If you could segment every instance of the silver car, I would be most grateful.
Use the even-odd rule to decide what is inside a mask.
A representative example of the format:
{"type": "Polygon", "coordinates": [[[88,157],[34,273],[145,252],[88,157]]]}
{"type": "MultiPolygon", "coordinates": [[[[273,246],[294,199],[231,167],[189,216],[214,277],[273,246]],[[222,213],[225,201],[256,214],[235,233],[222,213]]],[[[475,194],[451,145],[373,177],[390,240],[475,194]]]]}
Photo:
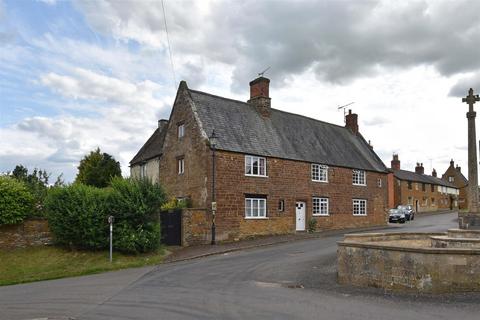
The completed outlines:
{"type": "Polygon", "coordinates": [[[412,206],[410,205],[400,205],[396,207],[398,208],[396,209],[403,211],[407,220],[409,221],[414,220],[415,214],[415,213],[412,206]]]}

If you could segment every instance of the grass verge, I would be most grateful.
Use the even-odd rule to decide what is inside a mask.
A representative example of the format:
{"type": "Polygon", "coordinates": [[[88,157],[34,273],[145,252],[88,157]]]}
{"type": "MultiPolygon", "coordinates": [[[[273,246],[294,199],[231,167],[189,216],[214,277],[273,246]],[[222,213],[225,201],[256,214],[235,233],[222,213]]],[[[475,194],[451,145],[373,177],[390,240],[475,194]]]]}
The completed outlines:
{"type": "Polygon", "coordinates": [[[0,250],[0,285],[8,285],[36,281],[76,276],[91,274],[127,268],[138,267],[157,264],[161,263],[166,255],[163,249],[148,254],[128,255],[118,253],[114,253],[112,263],[109,262],[109,255],[108,251],[100,251],[94,252],[88,251],[72,250],[51,246],[45,247],[33,247],[8,251],[4,250],[0,250]]]}

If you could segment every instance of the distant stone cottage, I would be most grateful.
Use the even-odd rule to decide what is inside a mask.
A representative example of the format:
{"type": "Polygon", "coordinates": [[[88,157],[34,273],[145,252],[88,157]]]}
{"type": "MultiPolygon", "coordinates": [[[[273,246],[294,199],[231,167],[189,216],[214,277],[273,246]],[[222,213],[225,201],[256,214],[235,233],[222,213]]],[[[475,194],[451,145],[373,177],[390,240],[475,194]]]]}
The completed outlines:
{"type": "Polygon", "coordinates": [[[458,197],[459,191],[457,187],[453,184],[437,177],[437,173],[435,169],[432,170],[432,175],[425,174],[424,170],[423,163],[417,163],[414,172],[401,169],[400,162],[398,154],[394,154],[390,164],[395,178],[395,182],[393,186],[394,192],[394,206],[411,204],[415,211],[420,213],[423,212],[442,211],[456,209],[458,205],[458,197]]]}
{"type": "Polygon", "coordinates": [[[197,212],[186,220],[184,244],[208,242],[211,236],[212,203],[212,151],[208,140],[214,129],[218,139],[216,146],[215,192],[217,206],[216,217],[216,240],[234,240],[256,235],[283,234],[306,231],[309,219],[317,220],[317,229],[334,229],[380,225],[387,224],[387,168],[359,132],[358,116],[350,111],[346,116],[346,127],[271,108],[271,99],[269,95],[269,79],[260,77],[250,83],[250,99],[247,103],[189,89],[185,81],[181,81],[169,120],[160,120],[158,128],[131,161],[131,175],[135,177],[147,177],[162,184],[170,196],[190,200],[197,212]]]}

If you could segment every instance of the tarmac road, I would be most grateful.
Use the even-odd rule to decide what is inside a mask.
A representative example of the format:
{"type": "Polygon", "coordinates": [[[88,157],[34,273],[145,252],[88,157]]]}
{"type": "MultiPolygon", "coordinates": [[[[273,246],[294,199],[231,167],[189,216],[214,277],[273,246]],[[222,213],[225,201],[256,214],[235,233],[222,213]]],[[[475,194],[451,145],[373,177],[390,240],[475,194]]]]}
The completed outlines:
{"type": "MultiPolygon", "coordinates": [[[[97,275],[12,286],[0,287],[0,319],[31,319],[40,318],[63,319],[166,319],[354,319],[450,319],[480,319],[480,293],[434,296],[393,295],[377,289],[362,289],[336,284],[336,243],[343,237],[339,235],[294,242],[235,252],[193,260],[161,265],[153,268],[133,269],[97,275]]],[[[399,225],[386,231],[417,231],[436,232],[457,226],[456,213],[418,217],[410,223],[399,225]]]]}

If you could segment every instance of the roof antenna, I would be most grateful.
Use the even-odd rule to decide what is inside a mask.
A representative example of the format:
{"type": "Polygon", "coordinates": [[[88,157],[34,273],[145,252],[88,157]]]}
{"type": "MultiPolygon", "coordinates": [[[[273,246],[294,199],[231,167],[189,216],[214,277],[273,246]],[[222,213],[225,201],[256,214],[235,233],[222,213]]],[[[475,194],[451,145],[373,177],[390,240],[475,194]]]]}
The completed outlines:
{"type": "Polygon", "coordinates": [[[264,75],[271,67],[269,65],[269,67],[262,71],[263,72],[258,73],[259,78],[260,77],[263,77],[264,75]]]}
{"type": "Polygon", "coordinates": [[[346,107],[347,107],[355,103],[356,102],[350,102],[350,103],[337,107],[337,110],[343,109],[344,117],[344,121],[346,124],[346,107]]]}

